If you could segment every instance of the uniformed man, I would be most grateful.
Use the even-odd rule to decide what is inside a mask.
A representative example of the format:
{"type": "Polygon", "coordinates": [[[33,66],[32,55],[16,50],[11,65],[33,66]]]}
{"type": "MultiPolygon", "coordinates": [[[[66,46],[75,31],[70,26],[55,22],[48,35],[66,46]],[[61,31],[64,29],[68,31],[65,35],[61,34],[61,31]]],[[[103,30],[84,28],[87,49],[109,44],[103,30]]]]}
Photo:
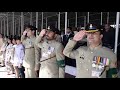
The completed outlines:
{"type": "Polygon", "coordinates": [[[25,56],[23,61],[23,65],[25,68],[25,78],[36,78],[36,73],[35,69],[36,71],[35,64],[36,62],[35,61],[40,58],[39,55],[39,50],[37,49],[40,49],[36,47],[35,43],[36,37],[35,36],[35,32],[37,28],[33,27],[35,26],[28,25],[23,33],[22,37],[21,35],[21,40],[25,48],[25,56]]]}
{"type": "Polygon", "coordinates": [[[40,33],[37,39],[36,40],[36,45],[41,48],[42,55],[41,56],[40,62],[41,66],[40,69],[39,78],[64,78],[64,72],[65,74],[64,68],[65,64],[64,59],[65,58],[62,51],[63,51],[63,47],[62,43],[59,42],[54,39],[56,38],[54,38],[57,31],[57,29],[53,28],[51,28],[47,30],[43,29],[40,33]]]}
{"type": "Polygon", "coordinates": [[[97,25],[92,24],[88,24],[86,27],[86,29],[78,32],[73,38],[72,40],[71,38],[63,51],[63,54],[71,58],[76,59],[76,61],[77,73],[76,78],[106,78],[106,74],[108,70],[109,72],[108,78],[109,77],[115,78],[116,76],[116,63],[117,59],[115,54],[108,48],[104,47],[102,47],[102,43],[101,40],[103,36],[102,32],[102,28],[97,25]],[[78,41],[83,39],[87,34],[87,36],[88,46],[86,47],[84,46],[80,47],[76,50],[72,50],[77,42],[78,41]]]}

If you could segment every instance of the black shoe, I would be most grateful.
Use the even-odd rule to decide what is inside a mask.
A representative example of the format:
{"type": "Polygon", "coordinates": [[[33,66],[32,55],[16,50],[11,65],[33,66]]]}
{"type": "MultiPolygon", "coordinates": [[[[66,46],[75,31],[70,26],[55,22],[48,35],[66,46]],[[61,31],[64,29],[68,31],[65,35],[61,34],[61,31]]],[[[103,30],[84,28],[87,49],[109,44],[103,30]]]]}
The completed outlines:
{"type": "Polygon", "coordinates": [[[1,67],[5,67],[5,65],[1,65],[1,67]]]}

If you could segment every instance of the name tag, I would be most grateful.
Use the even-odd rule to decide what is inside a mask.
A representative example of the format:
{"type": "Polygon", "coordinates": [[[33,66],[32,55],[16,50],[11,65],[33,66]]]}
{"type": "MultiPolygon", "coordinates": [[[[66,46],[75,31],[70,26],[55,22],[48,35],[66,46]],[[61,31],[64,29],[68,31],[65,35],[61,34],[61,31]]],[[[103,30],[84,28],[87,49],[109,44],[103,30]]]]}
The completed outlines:
{"type": "Polygon", "coordinates": [[[54,47],[51,47],[50,51],[52,52],[56,49],[54,47]]]}
{"type": "Polygon", "coordinates": [[[31,48],[32,44],[32,41],[29,41],[29,45],[31,48]]]}
{"type": "Polygon", "coordinates": [[[54,47],[49,47],[48,50],[48,52],[46,53],[51,54],[53,52],[54,52],[55,47],[54,49],[54,47]]]}

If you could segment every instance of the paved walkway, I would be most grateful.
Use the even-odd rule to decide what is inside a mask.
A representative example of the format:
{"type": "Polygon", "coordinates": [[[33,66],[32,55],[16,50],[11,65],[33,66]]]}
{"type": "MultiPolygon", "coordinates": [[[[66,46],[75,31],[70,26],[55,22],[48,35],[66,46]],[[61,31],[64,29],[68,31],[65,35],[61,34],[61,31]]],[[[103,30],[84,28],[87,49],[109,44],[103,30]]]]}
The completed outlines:
{"type": "Polygon", "coordinates": [[[0,78],[15,78],[15,74],[9,75],[7,75],[7,72],[5,67],[0,67],[0,78]]]}

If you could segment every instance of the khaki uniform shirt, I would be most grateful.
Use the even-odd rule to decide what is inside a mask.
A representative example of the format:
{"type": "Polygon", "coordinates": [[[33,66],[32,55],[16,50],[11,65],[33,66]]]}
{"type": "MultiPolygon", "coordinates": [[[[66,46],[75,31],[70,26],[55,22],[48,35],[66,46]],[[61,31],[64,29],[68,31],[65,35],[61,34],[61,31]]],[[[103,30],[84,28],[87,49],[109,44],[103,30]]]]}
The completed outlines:
{"type": "Polygon", "coordinates": [[[36,38],[37,37],[33,36],[29,38],[22,35],[21,39],[23,46],[24,44],[25,50],[25,54],[23,62],[23,66],[26,68],[30,68],[31,69],[35,68],[35,64],[37,60],[37,59],[41,58],[39,56],[39,52],[40,52],[38,48],[37,46],[36,48],[35,42],[36,38]]]}
{"type": "Polygon", "coordinates": [[[76,41],[70,40],[69,41],[64,50],[63,53],[65,55],[68,57],[75,59],[76,59],[76,63],[77,73],[76,78],[106,78],[106,70],[108,70],[110,68],[114,68],[115,66],[115,64],[117,60],[116,55],[112,52],[113,51],[105,47],[102,47],[102,45],[98,45],[100,46],[93,48],[95,49],[88,48],[90,47],[85,47],[83,46],[79,48],[76,50],[72,50],[76,43],[76,41]]]}
{"type": "Polygon", "coordinates": [[[64,78],[64,72],[65,74],[64,67],[60,67],[59,64],[59,63],[63,62],[62,64],[62,66],[64,62],[64,58],[65,58],[62,52],[63,50],[63,45],[59,42],[55,41],[57,40],[48,41],[44,39],[42,42],[41,37],[38,37],[36,41],[37,46],[40,48],[41,48],[41,54],[42,52],[41,56],[40,63],[41,64],[39,77],[42,78],[64,78]]]}

